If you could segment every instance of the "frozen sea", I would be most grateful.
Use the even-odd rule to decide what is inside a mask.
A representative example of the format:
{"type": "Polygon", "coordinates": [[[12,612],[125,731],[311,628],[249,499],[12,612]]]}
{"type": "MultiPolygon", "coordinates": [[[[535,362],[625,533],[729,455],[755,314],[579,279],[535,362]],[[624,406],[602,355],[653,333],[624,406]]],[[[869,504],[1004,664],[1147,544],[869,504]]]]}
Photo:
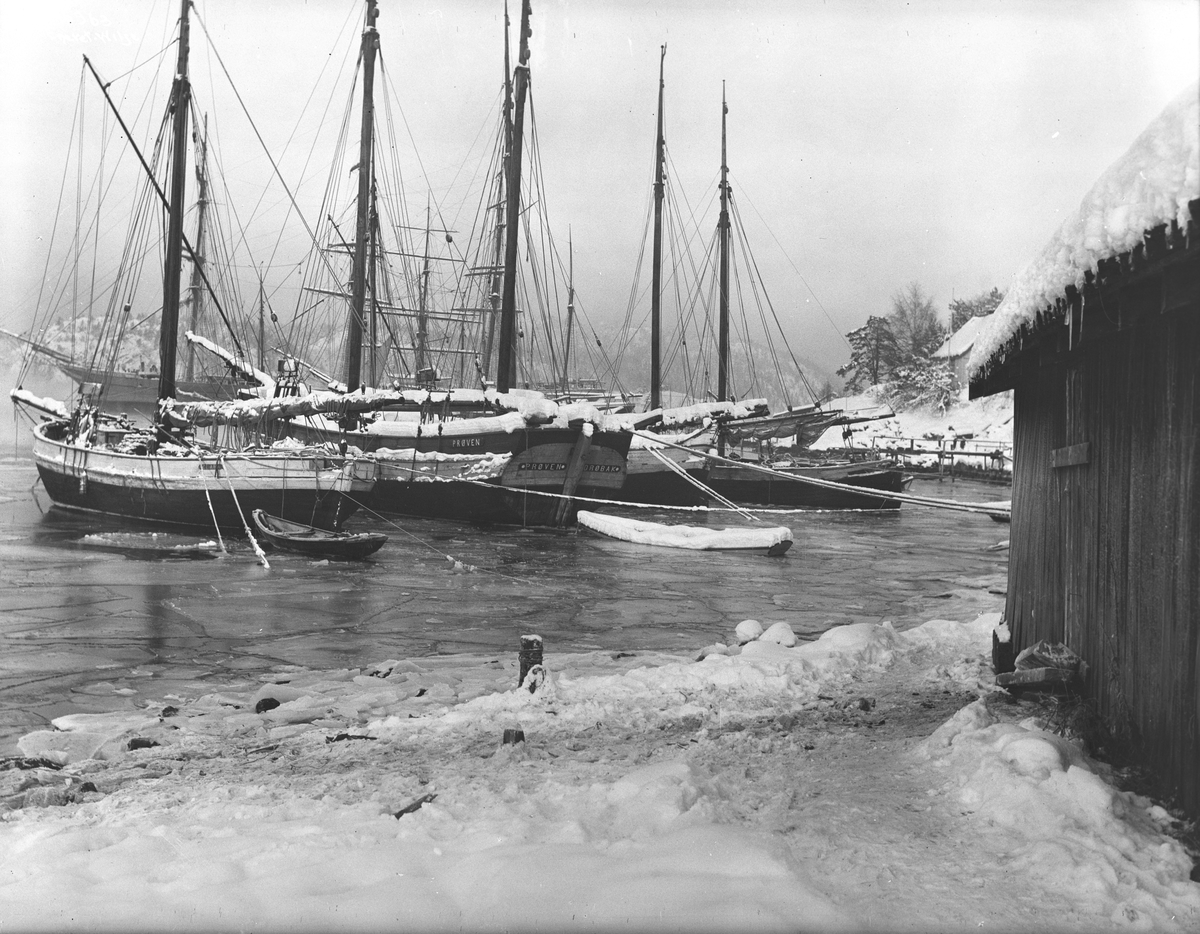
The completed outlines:
{"type": "MultiPolygon", "coordinates": [[[[694,653],[695,647],[726,639],[741,618],[786,619],[801,639],[813,639],[834,625],[890,620],[903,631],[938,613],[963,585],[1003,590],[1008,551],[991,548],[1008,537],[1008,527],[981,515],[904,505],[898,512],[795,512],[767,516],[767,522],[791,527],[796,544],[785,557],[659,549],[602,539],[589,533],[483,529],[434,521],[388,520],[359,513],[347,527],[386,531],[391,539],[370,561],[353,563],[321,562],[272,552],[264,569],[246,540],[226,540],[224,553],[213,536],[132,528],[114,521],[52,508],[27,454],[13,450],[0,461],[0,640],[0,755],[13,755],[19,736],[65,714],[114,711],[136,707],[141,697],[194,694],[231,680],[292,665],[316,668],[364,667],[386,658],[463,654],[515,655],[521,633],[540,633],[549,651],[656,651],[694,653]]],[[[1009,499],[1010,488],[973,482],[916,480],[912,492],[973,503],[1009,499]]],[[[662,519],[700,525],[706,517],[671,512],[662,519]]],[[[742,522],[715,512],[706,521],[714,527],[742,522]]]]}

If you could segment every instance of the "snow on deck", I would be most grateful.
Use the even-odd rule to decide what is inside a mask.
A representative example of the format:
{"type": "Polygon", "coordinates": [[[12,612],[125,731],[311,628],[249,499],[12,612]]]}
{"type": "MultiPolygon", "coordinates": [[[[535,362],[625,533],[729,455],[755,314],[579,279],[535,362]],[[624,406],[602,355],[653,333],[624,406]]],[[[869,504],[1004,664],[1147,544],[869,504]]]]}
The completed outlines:
{"type": "Polygon", "coordinates": [[[1024,325],[1032,323],[1037,313],[1057,300],[1069,285],[1083,286],[1085,272],[1096,270],[1100,261],[1128,251],[1141,243],[1145,232],[1161,224],[1176,221],[1185,229],[1189,218],[1188,203],[1200,196],[1200,86],[1193,84],[1178,96],[1097,181],[1073,216],[1067,219],[1041,253],[1014,279],[998,309],[989,317],[977,337],[967,367],[973,377],[1024,325]]]}

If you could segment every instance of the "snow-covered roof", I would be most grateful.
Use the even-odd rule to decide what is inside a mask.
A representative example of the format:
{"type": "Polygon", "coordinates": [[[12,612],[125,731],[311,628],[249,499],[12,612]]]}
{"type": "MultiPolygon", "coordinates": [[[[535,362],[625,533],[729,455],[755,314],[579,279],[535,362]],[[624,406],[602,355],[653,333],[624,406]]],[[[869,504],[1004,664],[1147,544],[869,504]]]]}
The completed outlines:
{"type": "Polygon", "coordinates": [[[1025,325],[1031,323],[1039,311],[1054,303],[1070,285],[1083,286],[1086,272],[1097,270],[1099,262],[1128,251],[1142,242],[1144,232],[1174,220],[1186,228],[1189,202],[1200,196],[1200,85],[1193,84],[1184,91],[1138,137],[1129,150],[1104,173],[1084,199],[1078,212],[1066,220],[1041,253],[1014,279],[1004,299],[977,336],[967,368],[972,377],[1025,325]]]}
{"type": "Polygon", "coordinates": [[[974,316],[968,320],[933,353],[932,357],[938,359],[953,359],[961,356],[971,350],[984,323],[988,320],[988,316],[974,316]]]}

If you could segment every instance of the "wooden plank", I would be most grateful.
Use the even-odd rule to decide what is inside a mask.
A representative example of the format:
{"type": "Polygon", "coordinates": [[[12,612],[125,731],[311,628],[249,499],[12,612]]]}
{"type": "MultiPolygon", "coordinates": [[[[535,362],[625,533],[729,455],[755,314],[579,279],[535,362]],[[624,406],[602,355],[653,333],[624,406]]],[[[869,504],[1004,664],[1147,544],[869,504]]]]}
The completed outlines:
{"type": "Polygon", "coordinates": [[[1052,467],[1055,469],[1086,464],[1090,462],[1090,442],[1083,442],[1051,450],[1051,457],[1052,467]]]}

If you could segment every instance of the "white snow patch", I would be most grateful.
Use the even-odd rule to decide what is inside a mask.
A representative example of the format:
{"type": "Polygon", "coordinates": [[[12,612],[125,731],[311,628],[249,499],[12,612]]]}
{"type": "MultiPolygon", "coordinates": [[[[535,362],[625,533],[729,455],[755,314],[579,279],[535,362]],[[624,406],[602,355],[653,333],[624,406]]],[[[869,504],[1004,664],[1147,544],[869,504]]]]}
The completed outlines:
{"type": "MultiPolygon", "coordinates": [[[[516,685],[515,660],[444,658],[390,660],[368,670],[281,670],[275,680],[178,700],[175,716],[154,717],[155,709],[66,718],[22,740],[23,751],[69,762],[61,771],[38,770],[48,784],[4,798],[10,808],[0,821],[0,904],[5,927],[206,930],[256,929],[793,930],[862,929],[855,900],[834,901],[816,881],[825,870],[821,853],[790,849],[766,825],[717,819],[728,793],[724,778],[690,757],[716,728],[774,721],[781,709],[796,709],[902,661],[939,685],[988,687],[984,660],[999,613],[966,622],[936,619],[899,634],[890,624],[848,624],[792,648],[756,637],[738,653],[715,644],[700,662],[659,653],[546,655],[547,676],[534,693],[516,685]],[[629,750],[650,737],[683,737],[683,743],[659,741],[641,762],[629,750]],[[500,735],[508,728],[522,729],[528,741],[501,746],[500,735]],[[131,734],[162,745],[128,751],[131,734]],[[106,750],[106,761],[82,758],[91,746],[106,750]],[[269,697],[281,705],[257,714],[254,704],[269,697]],[[81,792],[63,804],[61,788],[81,792]]],[[[1200,923],[1200,887],[1187,881],[1191,860],[1162,830],[1170,816],[1146,800],[1112,788],[1075,746],[1030,724],[998,723],[980,701],[964,708],[906,757],[952,805],[940,820],[968,821],[975,845],[909,869],[927,883],[919,917],[895,915],[895,926],[916,930],[955,914],[959,894],[941,884],[950,863],[992,881],[1009,899],[1049,887],[1078,930],[1124,926],[1194,931],[1200,923]]],[[[875,873],[849,848],[838,865],[875,873]]],[[[1047,913],[1046,929],[1057,929],[1063,914],[1047,913]]],[[[839,789],[830,788],[828,805],[837,808],[839,789]]],[[[864,888],[864,900],[887,897],[864,888]]]]}

